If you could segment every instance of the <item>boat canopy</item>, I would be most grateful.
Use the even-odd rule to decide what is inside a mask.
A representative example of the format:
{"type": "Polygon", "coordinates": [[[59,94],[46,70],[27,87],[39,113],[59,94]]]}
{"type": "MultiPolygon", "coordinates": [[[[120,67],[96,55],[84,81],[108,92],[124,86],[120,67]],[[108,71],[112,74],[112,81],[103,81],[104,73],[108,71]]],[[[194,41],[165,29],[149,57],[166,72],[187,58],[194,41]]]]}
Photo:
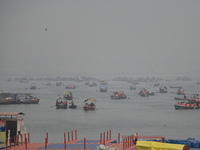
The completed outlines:
{"type": "Polygon", "coordinates": [[[138,150],[184,150],[182,149],[187,150],[189,150],[189,147],[185,145],[181,144],[174,144],[164,143],[149,141],[137,141],[136,148],[138,150]]]}
{"type": "Polygon", "coordinates": [[[62,95],[65,96],[68,94],[72,96],[72,92],[71,91],[67,91],[62,95]]]}
{"type": "Polygon", "coordinates": [[[83,101],[86,102],[90,100],[93,102],[96,102],[96,99],[93,98],[89,98],[83,101]]]}

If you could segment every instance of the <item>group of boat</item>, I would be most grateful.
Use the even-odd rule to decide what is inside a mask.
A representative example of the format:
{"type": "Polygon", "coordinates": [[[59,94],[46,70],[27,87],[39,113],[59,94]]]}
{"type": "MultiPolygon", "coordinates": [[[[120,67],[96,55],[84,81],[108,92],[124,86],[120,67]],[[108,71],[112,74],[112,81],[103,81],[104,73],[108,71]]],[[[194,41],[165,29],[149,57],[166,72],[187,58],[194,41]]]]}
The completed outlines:
{"type": "Polygon", "coordinates": [[[175,104],[174,105],[175,109],[200,109],[200,101],[197,93],[196,95],[195,93],[194,97],[186,98],[185,94],[184,97],[185,98],[181,98],[175,97],[175,100],[183,100],[179,102],[175,104]]]}
{"type": "Polygon", "coordinates": [[[38,104],[40,100],[36,95],[37,94],[31,93],[11,93],[7,92],[9,93],[2,92],[1,94],[0,92],[0,105],[3,104],[38,104]]]}
{"type": "Polygon", "coordinates": [[[63,109],[72,108],[70,109],[83,108],[85,110],[93,110],[96,108],[95,101],[96,103],[96,99],[92,98],[89,98],[85,100],[84,100],[83,104],[84,103],[83,107],[79,107],[73,103],[75,102],[71,101],[73,100],[73,95],[71,91],[67,91],[63,94],[63,98],[62,96],[61,98],[59,94],[59,98],[56,100],[56,104],[55,105],[57,109],[63,109]],[[70,104],[68,108],[68,103],[70,104]]]}

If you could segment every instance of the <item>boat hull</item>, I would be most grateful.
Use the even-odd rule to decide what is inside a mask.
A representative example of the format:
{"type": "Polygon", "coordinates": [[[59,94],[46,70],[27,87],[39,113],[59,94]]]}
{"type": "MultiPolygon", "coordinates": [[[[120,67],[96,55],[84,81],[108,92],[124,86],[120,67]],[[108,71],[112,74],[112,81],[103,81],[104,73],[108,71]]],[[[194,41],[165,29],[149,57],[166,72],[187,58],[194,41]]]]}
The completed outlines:
{"type": "Polygon", "coordinates": [[[67,104],[57,104],[56,107],[58,109],[67,109],[67,104]]]}
{"type": "Polygon", "coordinates": [[[199,105],[198,107],[196,106],[187,106],[179,105],[175,104],[174,106],[176,110],[180,110],[191,109],[200,109],[199,105]]]}
{"type": "Polygon", "coordinates": [[[76,109],[77,107],[77,105],[70,105],[69,108],[72,109],[76,109]]]}
{"type": "Polygon", "coordinates": [[[95,110],[96,106],[91,106],[87,105],[89,106],[84,106],[83,109],[86,110],[95,110]]]}

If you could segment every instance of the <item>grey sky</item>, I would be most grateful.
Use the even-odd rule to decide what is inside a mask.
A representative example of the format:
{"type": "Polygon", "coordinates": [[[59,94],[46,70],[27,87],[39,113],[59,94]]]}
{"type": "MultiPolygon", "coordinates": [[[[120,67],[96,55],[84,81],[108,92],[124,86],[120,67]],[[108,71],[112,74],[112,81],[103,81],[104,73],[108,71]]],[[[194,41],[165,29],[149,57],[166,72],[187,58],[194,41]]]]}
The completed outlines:
{"type": "Polygon", "coordinates": [[[148,73],[155,76],[160,74],[195,75],[200,76],[200,70],[199,60],[200,48],[200,0],[194,0],[125,0],[127,1],[119,0],[62,0],[0,0],[0,75],[62,75],[67,75],[72,73],[79,74],[103,74],[128,72],[137,75],[141,73],[148,73]]]}

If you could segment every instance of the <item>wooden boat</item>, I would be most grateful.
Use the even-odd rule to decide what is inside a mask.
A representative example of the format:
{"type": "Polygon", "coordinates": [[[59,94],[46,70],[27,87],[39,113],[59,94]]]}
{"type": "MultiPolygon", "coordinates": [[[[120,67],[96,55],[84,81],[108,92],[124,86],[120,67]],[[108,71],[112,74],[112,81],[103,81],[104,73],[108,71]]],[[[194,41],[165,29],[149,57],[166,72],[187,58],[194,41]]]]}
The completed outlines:
{"type": "Polygon", "coordinates": [[[100,92],[107,92],[108,90],[108,86],[106,85],[101,85],[100,88],[100,92]]]}
{"type": "Polygon", "coordinates": [[[56,86],[61,86],[62,84],[62,82],[56,82],[56,86]]]}
{"type": "Polygon", "coordinates": [[[63,95],[63,97],[67,100],[72,100],[73,99],[73,95],[71,91],[66,91],[63,95]]]}
{"type": "Polygon", "coordinates": [[[78,108],[77,107],[77,105],[70,105],[69,108],[74,109],[78,108]]]}
{"type": "Polygon", "coordinates": [[[59,109],[67,109],[67,100],[60,98],[56,100],[56,108],[59,109]]]}
{"type": "Polygon", "coordinates": [[[159,86],[159,84],[160,83],[156,82],[155,81],[154,86],[159,86]]]}
{"type": "Polygon", "coordinates": [[[167,93],[167,87],[165,86],[163,86],[159,88],[159,92],[162,93],[167,93]]]}
{"type": "Polygon", "coordinates": [[[148,97],[149,95],[149,91],[148,91],[144,88],[140,90],[139,95],[143,97],[148,97]]]}
{"type": "Polygon", "coordinates": [[[87,98],[89,99],[84,100],[84,104],[85,104],[83,107],[83,109],[87,111],[88,110],[94,110],[96,108],[95,101],[96,103],[96,99],[92,98],[87,98]],[[92,103],[88,104],[89,100],[91,102],[92,103]]]}
{"type": "Polygon", "coordinates": [[[91,82],[93,83],[89,84],[89,87],[93,87],[97,86],[97,83],[95,82],[91,82]]]}
{"type": "Polygon", "coordinates": [[[64,87],[67,89],[75,89],[77,87],[74,85],[68,85],[64,87]]]}
{"type": "Polygon", "coordinates": [[[111,94],[111,99],[126,99],[128,97],[121,91],[115,91],[117,92],[113,92],[112,96],[111,94]]]}
{"type": "Polygon", "coordinates": [[[130,85],[130,90],[136,90],[136,86],[134,85],[130,85]]]}
{"type": "Polygon", "coordinates": [[[76,106],[72,100],[70,107],[69,105],[69,108],[74,109],[78,108],[77,107],[77,104],[76,106]]]}
{"type": "Polygon", "coordinates": [[[33,83],[30,85],[30,89],[36,89],[37,87],[35,83],[33,83]]]}

